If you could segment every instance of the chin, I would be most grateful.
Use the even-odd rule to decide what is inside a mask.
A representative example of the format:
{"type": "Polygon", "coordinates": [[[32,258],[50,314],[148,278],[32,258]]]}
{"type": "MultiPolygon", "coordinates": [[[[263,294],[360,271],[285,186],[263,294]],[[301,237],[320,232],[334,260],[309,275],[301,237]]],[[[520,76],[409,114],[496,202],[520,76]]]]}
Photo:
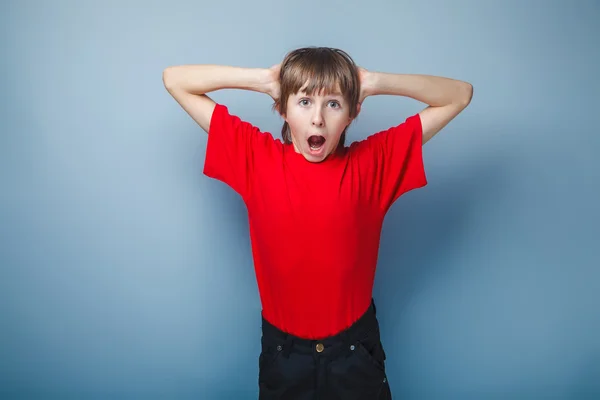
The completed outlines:
{"type": "Polygon", "coordinates": [[[304,150],[303,155],[306,160],[310,162],[317,163],[324,161],[329,155],[329,152],[324,152],[321,154],[313,154],[309,151],[305,151],[304,150]]]}
{"type": "Polygon", "coordinates": [[[309,162],[314,163],[319,163],[325,160],[325,157],[317,157],[310,155],[304,154],[304,158],[309,162]]]}

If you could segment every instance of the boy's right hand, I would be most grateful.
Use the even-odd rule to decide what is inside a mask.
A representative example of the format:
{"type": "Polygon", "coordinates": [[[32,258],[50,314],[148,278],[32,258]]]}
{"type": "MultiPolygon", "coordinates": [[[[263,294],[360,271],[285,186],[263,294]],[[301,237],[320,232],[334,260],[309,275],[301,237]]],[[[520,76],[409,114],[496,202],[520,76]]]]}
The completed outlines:
{"type": "Polygon", "coordinates": [[[268,69],[269,74],[266,93],[270,96],[276,101],[279,99],[280,93],[280,83],[279,81],[281,64],[276,64],[268,69]]]}

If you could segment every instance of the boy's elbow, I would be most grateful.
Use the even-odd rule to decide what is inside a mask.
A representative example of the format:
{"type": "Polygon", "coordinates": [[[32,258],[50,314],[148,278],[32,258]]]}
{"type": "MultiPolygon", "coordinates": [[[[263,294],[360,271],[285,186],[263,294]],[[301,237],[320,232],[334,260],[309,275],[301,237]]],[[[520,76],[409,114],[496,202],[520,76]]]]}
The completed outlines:
{"type": "Polygon", "coordinates": [[[173,67],[168,67],[163,70],[162,77],[163,84],[167,90],[168,90],[172,89],[174,85],[173,72],[173,67]]]}
{"type": "Polygon", "coordinates": [[[166,89],[170,91],[174,89],[180,88],[183,81],[182,76],[183,71],[180,67],[174,66],[169,66],[163,70],[162,77],[163,83],[166,89]]]}
{"type": "Polygon", "coordinates": [[[467,82],[463,82],[462,97],[462,102],[465,106],[469,105],[472,99],[473,95],[473,85],[467,82]]]}

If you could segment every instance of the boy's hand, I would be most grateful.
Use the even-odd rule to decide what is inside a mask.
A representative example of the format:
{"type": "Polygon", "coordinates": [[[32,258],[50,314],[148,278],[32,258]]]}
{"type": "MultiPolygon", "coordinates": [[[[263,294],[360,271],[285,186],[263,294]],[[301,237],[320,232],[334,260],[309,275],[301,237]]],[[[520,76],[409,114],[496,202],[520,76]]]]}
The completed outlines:
{"type": "Polygon", "coordinates": [[[276,101],[279,99],[280,93],[280,85],[279,81],[281,64],[276,64],[268,69],[268,79],[266,93],[270,96],[276,101]]]}
{"type": "Polygon", "coordinates": [[[360,84],[359,104],[362,104],[366,97],[371,94],[371,85],[370,78],[371,76],[369,71],[361,67],[357,67],[360,84]]]}

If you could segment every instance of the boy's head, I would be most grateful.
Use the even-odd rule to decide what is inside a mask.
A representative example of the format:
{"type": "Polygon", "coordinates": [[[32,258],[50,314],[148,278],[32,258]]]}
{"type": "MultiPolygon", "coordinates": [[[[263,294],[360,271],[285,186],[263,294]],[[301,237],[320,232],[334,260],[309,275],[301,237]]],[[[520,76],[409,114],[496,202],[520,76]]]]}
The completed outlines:
{"type": "Polygon", "coordinates": [[[360,111],[359,97],[360,93],[360,84],[357,67],[351,57],[342,50],[325,47],[308,47],[295,50],[287,54],[280,66],[280,95],[274,105],[285,120],[282,130],[282,136],[285,144],[293,144],[295,151],[301,154],[310,162],[320,162],[339,147],[344,146],[347,128],[360,111]]]}

